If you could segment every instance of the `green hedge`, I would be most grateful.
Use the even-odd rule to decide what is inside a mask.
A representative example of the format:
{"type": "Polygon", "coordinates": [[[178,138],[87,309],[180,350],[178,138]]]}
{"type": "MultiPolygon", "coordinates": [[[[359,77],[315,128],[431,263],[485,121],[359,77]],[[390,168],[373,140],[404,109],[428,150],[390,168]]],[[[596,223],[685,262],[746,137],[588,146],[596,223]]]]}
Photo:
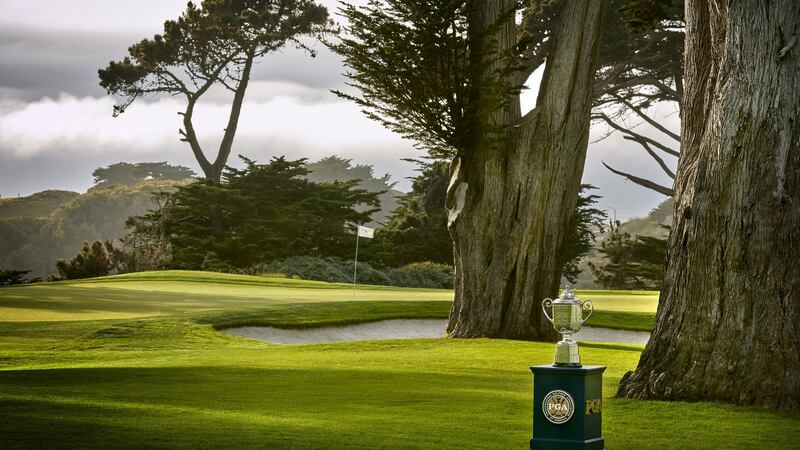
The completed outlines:
{"type": "MultiPolygon", "coordinates": [[[[448,265],[428,262],[414,263],[397,268],[379,269],[373,267],[368,263],[358,262],[358,282],[363,284],[386,285],[390,286],[424,288],[453,288],[454,268],[448,265]]],[[[255,273],[281,273],[287,276],[310,280],[349,283],[353,282],[353,260],[346,260],[334,257],[323,257],[297,256],[254,266],[255,273]]]]}

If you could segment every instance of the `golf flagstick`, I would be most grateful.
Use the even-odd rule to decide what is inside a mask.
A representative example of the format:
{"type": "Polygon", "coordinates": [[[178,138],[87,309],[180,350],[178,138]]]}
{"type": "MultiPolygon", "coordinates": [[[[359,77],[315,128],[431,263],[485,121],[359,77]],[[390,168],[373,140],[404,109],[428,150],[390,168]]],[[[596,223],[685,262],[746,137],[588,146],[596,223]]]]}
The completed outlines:
{"type": "Polygon", "coordinates": [[[356,246],[354,264],[353,289],[353,301],[356,297],[357,271],[359,241],[359,237],[363,237],[371,239],[374,235],[374,229],[366,227],[360,226],[357,226],[356,241],[356,246]]]}
{"type": "Polygon", "coordinates": [[[360,232],[357,232],[356,242],[356,246],[354,264],[353,288],[353,299],[355,302],[356,296],[356,292],[357,272],[358,250],[360,232]]]}

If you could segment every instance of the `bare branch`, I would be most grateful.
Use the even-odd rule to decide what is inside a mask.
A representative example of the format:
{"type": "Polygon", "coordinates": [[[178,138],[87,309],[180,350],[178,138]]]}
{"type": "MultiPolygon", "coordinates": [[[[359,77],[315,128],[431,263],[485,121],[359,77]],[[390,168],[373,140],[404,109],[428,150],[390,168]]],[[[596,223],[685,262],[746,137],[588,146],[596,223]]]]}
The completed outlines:
{"type": "Polygon", "coordinates": [[[679,157],[679,152],[672,149],[652,139],[632,131],[616,123],[604,113],[595,113],[592,118],[598,118],[603,120],[611,127],[625,134],[624,139],[630,140],[638,142],[643,142],[651,145],[667,153],[676,157],[679,157]]]}
{"type": "Polygon", "coordinates": [[[674,195],[674,189],[663,186],[646,179],[634,176],[634,175],[617,170],[611,167],[604,162],[601,163],[613,173],[623,177],[643,187],[653,190],[666,196],[671,197],[674,195]]]}
{"type": "Polygon", "coordinates": [[[669,154],[675,157],[679,157],[679,151],[674,150],[661,144],[656,141],[641,135],[635,133],[628,130],[623,132],[630,134],[627,136],[623,136],[623,140],[624,139],[636,142],[642,144],[651,144],[656,147],[668,154],[669,154]]]}
{"type": "Polygon", "coordinates": [[[605,95],[609,95],[614,91],[629,88],[636,88],[644,86],[651,86],[657,88],[662,95],[656,96],[660,99],[668,99],[674,101],[679,101],[680,99],[678,92],[650,75],[644,76],[637,76],[621,81],[614,83],[609,86],[595,92],[595,98],[599,98],[605,95]]]}
{"type": "Polygon", "coordinates": [[[645,112],[635,105],[629,102],[625,99],[618,95],[614,95],[613,97],[623,104],[629,109],[635,113],[649,124],[663,133],[667,135],[680,143],[680,136],[677,134],[672,132],[662,125],[648,116],[645,112]]]}
{"type": "Polygon", "coordinates": [[[647,143],[639,142],[639,144],[643,146],[650,156],[658,163],[661,168],[670,178],[675,179],[675,174],[669,167],[661,157],[657,155],[647,143]]]}

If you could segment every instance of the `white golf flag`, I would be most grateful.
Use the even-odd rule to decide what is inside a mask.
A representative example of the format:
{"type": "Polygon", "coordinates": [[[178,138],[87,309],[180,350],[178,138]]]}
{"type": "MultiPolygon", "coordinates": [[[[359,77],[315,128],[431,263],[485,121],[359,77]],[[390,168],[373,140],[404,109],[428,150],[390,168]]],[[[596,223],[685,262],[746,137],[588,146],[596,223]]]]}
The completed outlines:
{"type": "Polygon", "coordinates": [[[357,233],[359,237],[369,238],[373,238],[374,233],[374,229],[366,227],[360,226],[358,226],[358,228],[357,233]]]}

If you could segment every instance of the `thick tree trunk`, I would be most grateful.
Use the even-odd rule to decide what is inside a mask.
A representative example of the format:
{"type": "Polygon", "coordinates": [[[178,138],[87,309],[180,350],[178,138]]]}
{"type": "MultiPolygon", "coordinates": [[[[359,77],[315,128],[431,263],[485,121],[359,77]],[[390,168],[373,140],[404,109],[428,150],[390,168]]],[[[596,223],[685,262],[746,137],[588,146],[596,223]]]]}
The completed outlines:
{"type": "Polygon", "coordinates": [[[774,1],[769,3],[716,1],[691,0],[686,3],[687,28],[684,102],[682,110],[682,151],[676,183],[676,208],[668,251],[665,275],[654,331],[635,372],[627,373],[620,385],[619,394],[635,398],[698,400],[717,400],[787,409],[800,409],[800,123],[800,48],[794,45],[800,32],[800,2],[793,0],[774,1]]]}
{"type": "MultiPolygon", "coordinates": [[[[555,44],[548,61],[535,110],[521,118],[519,102],[513,101],[498,110],[482,111],[478,107],[475,146],[453,162],[447,202],[450,232],[453,238],[456,270],[455,299],[448,326],[450,337],[498,337],[528,339],[555,339],[555,331],[541,314],[540,301],[557,293],[561,270],[558,263],[577,198],[587,148],[594,67],[602,17],[603,2],[586,0],[564,2],[561,22],[554,37],[555,44]]],[[[470,36],[480,36],[510,7],[511,1],[474,2],[470,26],[470,36]]],[[[493,52],[502,52],[515,44],[515,27],[512,17],[492,35],[496,45],[487,47],[493,52]]],[[[485,106],[492,92],[478,92],[474,100],[485,106]]],[[[493,60],[493,55],[481,55],[476,64],[493,60]]]]}

